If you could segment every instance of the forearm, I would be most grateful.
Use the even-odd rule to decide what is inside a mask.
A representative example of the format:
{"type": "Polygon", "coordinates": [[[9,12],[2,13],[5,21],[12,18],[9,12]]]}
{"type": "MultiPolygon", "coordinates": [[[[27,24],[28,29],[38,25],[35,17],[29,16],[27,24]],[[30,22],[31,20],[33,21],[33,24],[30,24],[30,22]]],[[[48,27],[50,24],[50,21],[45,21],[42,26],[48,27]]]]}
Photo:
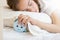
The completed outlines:
{"type": "Polygon", "coordinates": [[[56,24],[53,24],[45,23],[35,19],[33,19],[31,20],[31,24],[32,24],[37,26],[50,32],[56,33],[60,32],[60,26],[56,24]]]}
{"type": "Polygon", "coordinates": [[[38,20],[34,19],[31,20],[30,18],[32,24],[37,25],[37,26],[50,32],[56,32],[56,33],[60,32],[60,20],[57,14],[53,12],[51,15],[51,16],[53,23],[51,24],[42,22],[38,20]]]}
{"type": "Polygon", "coordinates": [[[35,25],[37,25],[37,26],[50,32],[60,32],[60,27],[58,25],[45,23],[37,21],[35,25]]]}

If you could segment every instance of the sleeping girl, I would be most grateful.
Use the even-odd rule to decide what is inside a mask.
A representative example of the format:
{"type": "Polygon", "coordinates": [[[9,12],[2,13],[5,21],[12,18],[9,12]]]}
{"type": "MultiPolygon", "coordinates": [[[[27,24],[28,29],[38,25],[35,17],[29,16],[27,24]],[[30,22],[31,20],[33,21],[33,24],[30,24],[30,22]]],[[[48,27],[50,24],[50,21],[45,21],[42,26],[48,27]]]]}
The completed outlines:
{"type": "Polygon", "coordinates": [[[57,14],[59,13],[55,11],[59,11],[55,9],[57,9],[54,5],[53,7],[54,4],[53,3],[51,4],[52,1],[51,0],[47,1],[49,0],[7,0],[7,3],[12,10],[19,11],[23,11],[36,12],[43,12],[47,14],[51,17],[52,21],[52,24],[42,23],[44,22],[39,21],[36,19],[34,19],[28,16],[29,15],[24,15],[22,14],[18,16],[18,21],[19,25],[21,22],[26,26],[29,21],[32,25],[35,25],[50,32],[56,33],[60,33],[60,17],[59,19],[60,15],[57,14]],[[53,4],[53,5],[52,6],[52,4],[53,4]]]}

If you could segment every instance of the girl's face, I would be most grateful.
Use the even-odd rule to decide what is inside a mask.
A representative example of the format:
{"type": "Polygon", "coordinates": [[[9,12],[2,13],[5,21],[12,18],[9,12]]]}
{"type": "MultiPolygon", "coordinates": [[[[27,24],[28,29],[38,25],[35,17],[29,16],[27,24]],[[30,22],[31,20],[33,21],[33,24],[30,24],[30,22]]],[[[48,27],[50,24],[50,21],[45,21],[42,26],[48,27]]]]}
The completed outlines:
{"type": "Polygon", "coordinates": [[[26,11],[35,12],[39,12],[39,10],[38,6],[35,2],[34,0],[19,0],[19,5],[18,3],[17,8],[21,11],[26,11]]]}

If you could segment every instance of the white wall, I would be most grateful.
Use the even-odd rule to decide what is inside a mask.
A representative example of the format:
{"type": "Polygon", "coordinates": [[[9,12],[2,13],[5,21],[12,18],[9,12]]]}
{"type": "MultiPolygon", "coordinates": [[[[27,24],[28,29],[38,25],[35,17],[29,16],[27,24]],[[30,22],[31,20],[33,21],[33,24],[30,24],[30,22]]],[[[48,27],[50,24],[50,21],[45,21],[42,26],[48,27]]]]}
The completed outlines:
{"type": "Polygon", "coordinates": [[[0,40],[2,40],[2,37],[3,33],[2,35],[3,23],[2,14],[0,10],[0,40]]]}
{"type": "Polygon", "coordinates": [[[3,35],[2,31],[3,33],[2,29],[3,31],[3,21],[2,14],[3,16],[2,11],[3,13],[2,8],[2,7],[4,3],[5,0],[0,0],[0,40],[4,39],[3,38],[2,35],[3,35]]]}
{"type": "Polygon", "coordinates": [[[2,33],[3,25],[2,21],[3,23],[1,12],[0,14],[0,40],[2,40],[2,36],[3,34],[2,33]]]}
{"type": "Polygon", "coordinates": [[[6,6],[7,4],[6,5],[6,0],[0,0],[0,6],[6,6]]]}

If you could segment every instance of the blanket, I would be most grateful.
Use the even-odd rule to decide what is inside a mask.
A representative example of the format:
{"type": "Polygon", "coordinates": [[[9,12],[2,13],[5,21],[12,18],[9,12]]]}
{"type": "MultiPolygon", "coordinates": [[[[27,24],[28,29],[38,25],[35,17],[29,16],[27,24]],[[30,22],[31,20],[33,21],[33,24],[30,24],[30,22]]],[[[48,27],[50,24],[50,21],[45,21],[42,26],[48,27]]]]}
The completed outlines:
{"type": "MultiPolygon", "coordinates": [[[[49,16],[46,14],[42,12],[41,13],[29,12],[14,12],[10,13],[10,12],[6,12],[5,16],[4,14],[5,18],[4,16],[4,22],[5,26],[7,26],[11,27],[9,26],[13,27],[14,20],[18,17],[18,15],[22,14],[27,15],[28,15],[33,18],[45,23],[50,23],[51,25],[52,22],[50,16],[49,16]],[[6,14],[8,13],[9,15],[6,14]],[[13,13],[14,13],[14,14],[13,15],[13,13]],[[12,15],[11,16],[11,14],[12,14],[12,15]]],[[[28,28],[31,34],[33,35],[37,35],[38,34],[39,35],[41,33],[48,33],[45,29],[45,31],[41,29],[35,25],[30,25],[32,24],[28,23],[28,28]],[[34,26],[34,27],[33,28],[33,26],[34,26]],[[33,32],[33,33],[32,34],[32,32],[33,32]]]]}

